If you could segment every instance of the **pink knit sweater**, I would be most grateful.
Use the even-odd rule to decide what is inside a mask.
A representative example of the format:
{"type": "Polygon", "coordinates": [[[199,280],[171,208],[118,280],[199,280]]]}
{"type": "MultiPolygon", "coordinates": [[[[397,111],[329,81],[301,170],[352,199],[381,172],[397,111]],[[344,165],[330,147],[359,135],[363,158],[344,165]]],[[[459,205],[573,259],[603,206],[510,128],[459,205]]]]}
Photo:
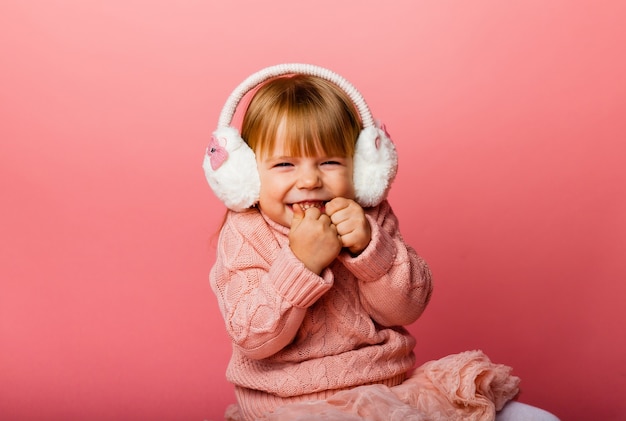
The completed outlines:
{"type": "Polygon", "coordinates": [[[305,268],[292,252],[288,242],[288,229],[273,222],[256,209],[241,213],[229,212],[220,235],[216,262],[211,271],[210,280],[224,318],[227,331],[233,342],[233,354],[227,370],[227,379],[237,386],[239,400],[251,398],[259,393],[287,399],[340,390],[368,383],[400,383],[415,361],[413,350],[416,340],[401,326],[411,324],[421,315],[429,300],[432,289],[430,272],[424,260],[405,244],[398,230],[398,222],[387,201],[378,206],[365,211],[373,232],[371,242],[359,256],[353,257],[345,251],[319,276],[305,268]]]}

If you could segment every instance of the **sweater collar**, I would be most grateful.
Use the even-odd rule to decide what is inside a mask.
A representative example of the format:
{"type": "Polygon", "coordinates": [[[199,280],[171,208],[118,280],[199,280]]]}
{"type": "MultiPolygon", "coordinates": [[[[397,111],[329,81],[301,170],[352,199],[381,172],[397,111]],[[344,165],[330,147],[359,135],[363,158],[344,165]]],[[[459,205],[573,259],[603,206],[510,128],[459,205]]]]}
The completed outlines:
{"type": "Polygon", "coordinates": [[[288,236],[290,229],[290,228],[283,226],[282,225],[277,223],[268,217],[264,212],[259,209],[259,211],[262,216],[268,225],[275,231],[285,236],[288,236]]]}

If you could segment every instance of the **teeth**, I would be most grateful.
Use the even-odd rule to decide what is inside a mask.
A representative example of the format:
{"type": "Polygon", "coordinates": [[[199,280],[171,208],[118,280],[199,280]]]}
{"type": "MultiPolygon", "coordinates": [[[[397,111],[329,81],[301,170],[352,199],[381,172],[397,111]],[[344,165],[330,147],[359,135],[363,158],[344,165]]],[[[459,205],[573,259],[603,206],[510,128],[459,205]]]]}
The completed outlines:
{"type": "Polygon", "coordinates": [[[300,207],[301,206],[303,210],[306,210],[314,207],[320,209],[322,208],[323,204],[324,203],[318,202],[309,202],[305,203],[300,203],[300,207]]]}

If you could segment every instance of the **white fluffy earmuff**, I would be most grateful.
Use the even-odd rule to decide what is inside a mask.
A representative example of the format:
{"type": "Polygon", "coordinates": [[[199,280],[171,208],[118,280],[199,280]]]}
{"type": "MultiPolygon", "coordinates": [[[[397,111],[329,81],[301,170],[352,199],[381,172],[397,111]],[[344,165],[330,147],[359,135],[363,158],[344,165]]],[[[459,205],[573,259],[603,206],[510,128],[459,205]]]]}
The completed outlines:
{"type": "Polygon", "coordinates": [[[357,140],[354,157],[354,172],[353,176],[356,200],[362,207],[372,207],[382,203],[397,172],[398,159],[394,145],[384,127],[376,124],[363,97],[346,79],[327,69],[313,65],[293,63],[295,64],[282,64],[266,68],[251,75],[232,92],[222,110],[218,122],[218,127],[213,133],[204,157],[203,168],[208,182],[216,196],[232,211],[242,211],[253,206],[258,202],[260,193],[260,182],[255,155],[252,150],[241,137],[237,129],[230,126],[238,104],[246,94],[260,84],[274,77],[290,74],[302,74],[320,77],[333,83],[346,92],[355,105],[360,115],[363,128],[357,140]]]}

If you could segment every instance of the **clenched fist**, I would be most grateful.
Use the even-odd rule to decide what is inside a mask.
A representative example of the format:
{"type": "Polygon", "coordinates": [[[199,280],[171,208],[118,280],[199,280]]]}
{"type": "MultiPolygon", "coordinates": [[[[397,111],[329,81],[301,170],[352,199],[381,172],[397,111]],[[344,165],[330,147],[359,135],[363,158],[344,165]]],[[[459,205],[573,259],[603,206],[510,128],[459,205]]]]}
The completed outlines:
{"type": "Polygon", "coordinates": [[[328,202],[325,206],[325,211],[335,226],[338,234],[341,238],[342,246],[348,249],[353,255],[357,255],[365,249],[371,240],[371,228],[369,222],[365,216],[365,212],[361,206],[353,200],[340,197],[338,197],[328,202]]]}
{"type": "Polygon", "coordinates": [[[313,272],[319,274],[337,257],[343,246],[342,241],[338,235],[337,227],[331,222],[331,218],[315,206],[305,210],[298,204],[293,204],[293,217],[289,234],[290,247],[296,257],[303,262],[306,267],[313,272]]]}

